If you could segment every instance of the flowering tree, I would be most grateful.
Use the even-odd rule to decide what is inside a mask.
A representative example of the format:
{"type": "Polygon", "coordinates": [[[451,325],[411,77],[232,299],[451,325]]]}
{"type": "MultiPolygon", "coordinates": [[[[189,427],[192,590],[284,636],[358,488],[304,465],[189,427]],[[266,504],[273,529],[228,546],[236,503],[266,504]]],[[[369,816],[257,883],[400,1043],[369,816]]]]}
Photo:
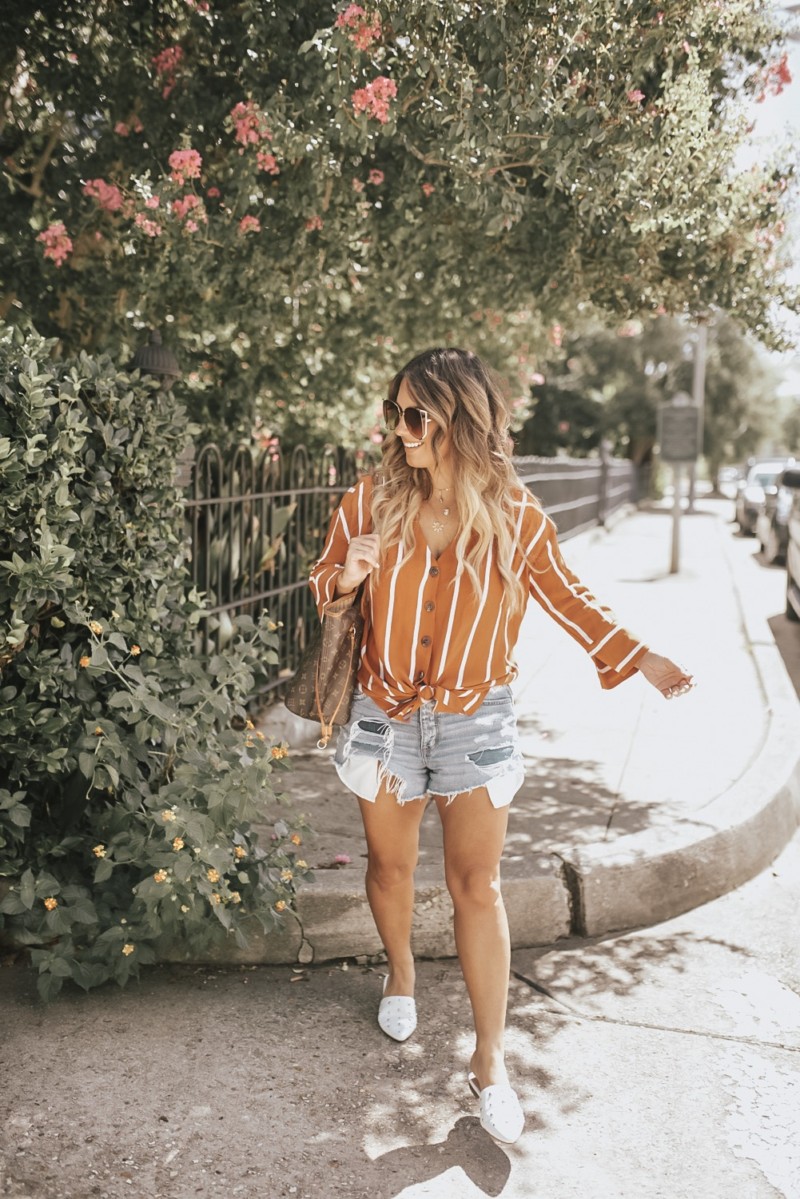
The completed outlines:
{"type": "Polygon", "coordinates": [[[661,8],[641,0],[562,4],[400,0],[333,6],[167,0],[156,9],[140,0],[91,4],[50,21],[42,8],[6,17],[2,129],[4,206],[0,218],[0,276],[7,282],[0,313],[13,320],[22,311],[65,345],[129,355],[147,325],[163,325],[187,372],[195,415],[234,432],[258,418],[287,437],[358,439],[373,421],[376,393],[402,358],[435,340],[465,342],[486,352],[524,392],[549,330],[572,321],[577,307],[610,311],[619,317],[727,309],[757,336],[779,343],[772,302],[783,297],[781,236],[789,173],[778,163],[736,173],[734,152],[745,133],[736,98],[781,90],[789,79],[764,2],[681,0],[661,8]]]}

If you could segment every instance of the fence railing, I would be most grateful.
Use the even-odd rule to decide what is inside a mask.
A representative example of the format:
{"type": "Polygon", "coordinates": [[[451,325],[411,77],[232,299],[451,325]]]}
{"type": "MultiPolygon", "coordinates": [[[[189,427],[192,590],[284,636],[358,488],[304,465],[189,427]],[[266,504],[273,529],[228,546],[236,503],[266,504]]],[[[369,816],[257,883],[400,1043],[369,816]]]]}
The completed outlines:
{"type": "MultiPolygon", "coordinates": [[[[319,555],[332,514],[345,490],[371,465],[367,456],[332,448],[313,456],[301,445],[286,458],[271,448],[255,456],[249,447],[241,447],[226,458],[215,444],[208,444],[199,453],[192,467],[187,503],[193,582],[209,599],[209,607],[200,624],[198,649],[209,654],[231,639],[235,614],[248,614],[256,618],[265,608],[279,627],[279,664],[268,686],[273,690],[293,674],[317,617],[308,583],[309,569],[319,555]]],[[[636,500],[636,468],[631,462],[605,458],[577,460],[528,458],[514,460],[521,479],[556,522],[562,539],[602,522],[621,505],[636,500]]]]}

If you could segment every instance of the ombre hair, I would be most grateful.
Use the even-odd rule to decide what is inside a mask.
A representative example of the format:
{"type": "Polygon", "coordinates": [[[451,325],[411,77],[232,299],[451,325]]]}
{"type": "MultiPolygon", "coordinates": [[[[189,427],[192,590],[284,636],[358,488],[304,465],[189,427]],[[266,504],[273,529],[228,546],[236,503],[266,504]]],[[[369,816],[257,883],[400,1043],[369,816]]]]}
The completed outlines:
{"type": "MultiPolygon", "coordinates": [[[[496,560],[514,611],[524,605],[525,589],[512,567],[515,548],[514,527],[517,514],[512,503],[522,487],[510,458],[509,410],[497,377],[474,352],[450,347],[429,349],[414,358],[395,375],[388,388],[388,398],[395,402],[403,379],[416,402],[439,423],[429,425],[429,437],[434,459],[439,464],[441,444],[449,432],[455,506],[460,529],[454,549],[478,596],[483,588],[479,572],[493,543],[496,548],[496,560]]],[[[412,551],[416,541],[414,527],[422,503],[431,497],[433,487],[429,471],[409,466],[401,439],[391,434],[384,443],[382,465],[377,474],[372,503],[373,524],[383,548],[400,543],[406,553],[412,551]]]]}

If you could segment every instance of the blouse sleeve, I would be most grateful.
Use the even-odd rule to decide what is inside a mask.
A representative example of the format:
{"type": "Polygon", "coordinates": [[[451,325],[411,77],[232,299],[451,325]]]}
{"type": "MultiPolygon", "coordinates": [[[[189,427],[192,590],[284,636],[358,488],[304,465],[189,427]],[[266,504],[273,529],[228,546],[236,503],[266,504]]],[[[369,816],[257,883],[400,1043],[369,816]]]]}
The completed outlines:
{"type": "Polygon", "coordinates": [[[636,672],[638,663],[648,650],[646,645],[638,641],[618,623],[612,611],[597,600],[586,585],[581,582],[564,561],[558,542],[554,521],[539,510],[532,508],[526,513],[523,542],[528,568],[528,582],[530,593],[542,607],[593,659],[603,689],[613,688],[636,672]]]}
{"type": "Polygon", "coordinates": [[[336,582],[343,569],[349,542],[354,536],[371,531],[370,486],[371,480],[362,479],[345,493],[340,504],[332,516],[322,554],[311,569],[309,583],[321,619],[324,614],[326,607],[336,599],[336,582]]]}

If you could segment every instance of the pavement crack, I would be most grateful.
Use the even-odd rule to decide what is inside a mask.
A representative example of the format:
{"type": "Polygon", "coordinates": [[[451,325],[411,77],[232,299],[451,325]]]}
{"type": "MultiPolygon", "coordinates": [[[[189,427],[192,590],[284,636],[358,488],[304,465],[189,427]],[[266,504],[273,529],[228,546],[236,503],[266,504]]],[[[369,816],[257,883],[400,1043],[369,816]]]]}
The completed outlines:
{"type": "Polygon", "coordinates": [[[561,876],[567,893],[570,923],[570,937],[586,937],[585,916],[581,876],[578,870],[560,854],[554,851],[554,855],[561,863],[561,876]]]}
{"type": "Polygon", "coordinates": [[[632,1020],[588,1013],[571,1005],[555,995],[544,986],[536,982],[520,972],[512,970],[512,976],[542,996],[550,1000],[563,1011],[552,1013],[565,1019],[572,1018],[579,1020],[647,1031],[653,1031],[746,1045],[752,1047],[774,1049],[800,1055],[800,1046],[795,1046],[756,1037],[725,1033],[712,1030],[693,1029],[654,1022],[632,1020]]]}

